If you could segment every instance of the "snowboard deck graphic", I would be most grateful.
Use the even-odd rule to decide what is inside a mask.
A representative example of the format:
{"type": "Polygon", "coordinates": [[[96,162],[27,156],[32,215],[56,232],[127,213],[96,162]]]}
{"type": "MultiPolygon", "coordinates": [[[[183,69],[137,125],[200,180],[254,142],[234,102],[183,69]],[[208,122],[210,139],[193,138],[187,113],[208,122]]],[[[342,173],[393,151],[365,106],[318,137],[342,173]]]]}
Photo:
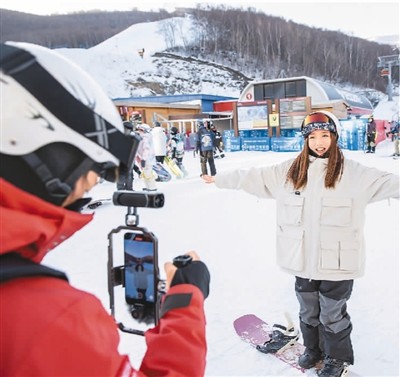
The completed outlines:
{"type": "Polygon", "coordinates": [[[174,160],[167,156],[164,159],[164,161],[172,173],[178,178],[182,178],[184,177],[184,173],[182,171],[178,166],[174,160]]]}
{"type": "MultiPolygon", "coordinates": [[[[236,319],[233,323],[234,329],[241,339],[245,342],[256,348],[258,345],[262,345],[272,339],[272,326],[255,315],[253,314],[246,314],[236,319]]],[[[318,363],[316,367],[306,370],[298,365],[298,358],[305,352],[305,346],[296,340],[292,340],[285,346],[275,353],[267,354],[280,360],[292,367],[304,373],[308,376],[317,376],[317,370],[322,367],[322,362],[318,363]]],[[[348,370],[346,367],[341,377],[349,376],[356,376],[352,373],[348,374],[348,370]]]]}
{"type": "Polygon", "coordinates": [[[154,166],[153,164],[153,170],[156,174],[157,176],[156,181],[161,182],[166,182],[170,181],[172,177],[171,175],[165,168],[161,163],[157,162],[154,166]]]}

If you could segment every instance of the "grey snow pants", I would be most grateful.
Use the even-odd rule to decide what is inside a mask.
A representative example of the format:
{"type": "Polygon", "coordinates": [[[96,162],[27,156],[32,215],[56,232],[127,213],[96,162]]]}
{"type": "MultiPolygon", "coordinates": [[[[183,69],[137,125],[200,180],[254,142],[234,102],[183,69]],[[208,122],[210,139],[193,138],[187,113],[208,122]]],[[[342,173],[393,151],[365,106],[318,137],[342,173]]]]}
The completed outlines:
{"type": "Polygon", "coordinates": [[[302,333],[304,344],[308,350],[316,355],[322,354],[326,356],[354,364],[354,355],[350,336],[352,329],[352,325],[347,310],[347,302],[351,295],[353,284],[353,280],[336,281],[316,280],[312,280],[296,277],[295,288],[296,295],[300,305],[300,329],[302,333]]]}

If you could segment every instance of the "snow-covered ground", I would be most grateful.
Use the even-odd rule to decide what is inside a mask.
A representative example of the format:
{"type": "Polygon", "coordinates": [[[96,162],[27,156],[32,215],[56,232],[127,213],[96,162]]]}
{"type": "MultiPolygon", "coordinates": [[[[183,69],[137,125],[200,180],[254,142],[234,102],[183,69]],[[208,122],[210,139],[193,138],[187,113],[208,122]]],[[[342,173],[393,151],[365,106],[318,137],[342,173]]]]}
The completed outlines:
{"type": "MultiPolygon", "coordinates": [[[[183,160],[190,174],[184,179],[157,184],[167,199],[162,209],[139,208],[140,224],[154,232],[159,241],[159,265],[179,254],[192,249],[196,249],[211,271],[211,293],[206,302],[208,354],[206,376],[293,376],[302,374],[273,357],[259,353],[240,340],[233,331],[232,321],[244,313],[254,313],[271,322],[283,322],[285,310],[297,321],[298,304],[294,292],[294,279],[279,269],[275,262],[275,202],[271,200],[260,200],[243,192],[217,189],[214,185],[207,185],[200,178],[200,160],[188,151],[183,160]]],[[[356,363],[351,369],[355,376],[399,376],[399,202],[392,200],[372,204],[367,208],[365,230],[368,257],[366,275],[356,281],[349,308],[354,327],[353,335],[356,363]]],[[[107,234],[115,226],[124,225],[126,208],[109,205],[97,208],[94,221],[47,256],[45,262],[66,271],[73,285],[98,296],[108,311],[109,301],[107,286],[107,234]]],[[[226,158],[216,160],[217,171],[252,165],[276,164],[297,154],[270,152],[228,152],[226,158]]],[[[399,174],[399,161],[388,157],[393,151],[393,145],[389,140],[379,144],[375,155],[365,154],[361,151],[345,151],[345,156],[371,166],[399,174]]],[[[134,366],[139,367],[145,348],[144,337],[121,333],[120,351],[129,355],[134,366]]],[[[115,186],[103,182],[91,192],[94,198],[111,197],[115,186]]],[[[122,288],[116,288],[119,306],[116,313],[125,321],[128,317],[124,310],[122,288]]],[[[134,188],[141,191],[142,183],[135,178],[134,188]]],[[[125,325],[142,328],[132,322],[125,325]]]]}

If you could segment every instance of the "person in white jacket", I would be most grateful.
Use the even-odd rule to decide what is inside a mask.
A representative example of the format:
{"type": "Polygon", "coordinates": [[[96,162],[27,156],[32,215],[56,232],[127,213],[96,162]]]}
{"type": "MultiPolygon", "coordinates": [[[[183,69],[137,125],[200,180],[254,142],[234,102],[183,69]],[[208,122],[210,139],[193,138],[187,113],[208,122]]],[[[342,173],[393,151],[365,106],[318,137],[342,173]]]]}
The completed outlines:
{"type": "Polygon", "coordinates": [[[271,198],[277,200],[277,236],[276,241],[277,262],[282,269],[295,276],[295,290],[300,306],[300,325],[306,350],[299,360],[299,365],[306,369],[314,367],[320,360],[324,360],[322,369],[317,372],[319,376],[341,376],[345,368],[354,363],[354,356],[350,337],[352,326],[346,305],[353,289],[353,279],[363,276],[365,264],[365,250],[363,230],[366,204],[390,198],[399,198],[399,176],[365,166],[344,157],[337,143],[340,123],[334,115],[325,111],[317,111],[306,116],[302,124],[302,134],[305,139],[304,148],[297,157],[277,165],[224,172],[214,176],[202,175],[207,183],[215,183],[218,188],[241,189],[260,198],[271,198]]]}
{"type": "Polygon", "coordinates": [[[167,153],[167,143],[168,139],[166,133],[163,128],[159,122],[155,122],[153,127],[151,131],[153,141],[155,156],[156,161],[163,164],[164,162],[165,157],[167,153]]]}
{"type": "Polygon", "coordinates": [[[150,126],[146,124],[142,123],[137,125],[136,126],[136,131],[141,138],[135,160],[136,158],[137,165],[140,166],[141,170],[140,178],[144,180],[145,186],[144,191],[157,191],[156,182],[156,175],[153,170],[153,166],[155,163],[154,149],[150,126]]]}

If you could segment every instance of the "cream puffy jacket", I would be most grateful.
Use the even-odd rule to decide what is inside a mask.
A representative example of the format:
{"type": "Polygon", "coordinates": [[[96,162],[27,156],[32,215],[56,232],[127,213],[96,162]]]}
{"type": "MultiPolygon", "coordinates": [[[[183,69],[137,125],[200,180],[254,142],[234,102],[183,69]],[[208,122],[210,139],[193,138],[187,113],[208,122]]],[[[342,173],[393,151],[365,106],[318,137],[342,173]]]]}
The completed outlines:
{"type": "Polygon", "coordinates": [[[399,176],[361,165],[354,161],[345,159],[342,178],[336,185],[335,189],[326,189],[323,184],[328,160],[311,157],[308,173],[308,182],[305,188],[296,191],[291,184],[285,184],[287,172],[293,161],[289,160],[277,165],[220,173],[214,178],[218,188],[241,189],[260,198],[272,198],[277,200],[277,228],[276,243],[277,261],[280,267],[289,273],[304,278],[318,280],[348,280],[363,276],[365,264],[365,250],[363,230],[365,219],[365,209],[367,204],[389,198],[399,198],[399,176]]]}

